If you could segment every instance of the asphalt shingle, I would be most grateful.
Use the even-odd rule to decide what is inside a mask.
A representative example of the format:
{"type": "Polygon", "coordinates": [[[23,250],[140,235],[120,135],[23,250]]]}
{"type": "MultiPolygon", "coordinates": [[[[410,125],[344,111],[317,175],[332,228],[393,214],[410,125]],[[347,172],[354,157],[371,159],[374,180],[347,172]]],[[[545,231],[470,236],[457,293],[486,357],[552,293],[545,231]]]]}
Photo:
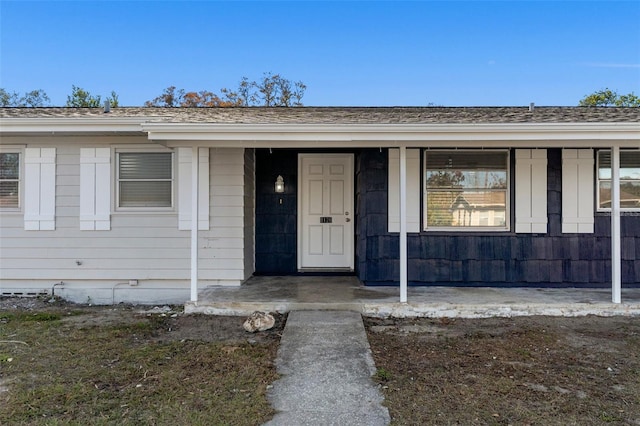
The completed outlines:
{"type": "Polygon", "coordinates": [[[293,107],[289,108],[277,107],[188,108],[165,108],[125,107],[111,108],[110,113],[104,113],[102,108],[55,108],[0,108],[0,118],[139,118],[143,121],[152,122],[180,123],[245,124],[449,124],[548,123],[582,123],[593,122],[606,123],[611,122],[640,123],[640,108],[592,107],[535,107],[533,111],[526,107],[293,107]]]}

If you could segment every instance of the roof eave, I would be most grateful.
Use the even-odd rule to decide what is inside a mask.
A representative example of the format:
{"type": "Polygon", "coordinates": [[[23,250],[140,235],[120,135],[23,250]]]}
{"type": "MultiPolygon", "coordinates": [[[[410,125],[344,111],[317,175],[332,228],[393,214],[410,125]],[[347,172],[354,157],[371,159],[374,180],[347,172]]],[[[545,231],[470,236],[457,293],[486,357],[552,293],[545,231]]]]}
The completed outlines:
{"type": "Polygon", "coordinates": [[[275,148],[279,144],[288,145],[296,141],[326,142],[330,145],[338,142],[359,147],[368,146],[378,146],[382,142],[393,142],[389,146],[414,142],[446,141],[457,142],[552,141],[632,141],[636,143],[640,140],[639,123],[518,123],[484,124],[325,124],[238,124],[144,123],[142,127],[151,140],[162,141],[175,146],[194,141],[206,141],[221,142],[216,145],[224,147],[223,143],[243,141],[245,146],[262,146],[266,143],[275,148]]]}
{"type": "Polygon", "coordinates": [[[68,134],[107,133],[143,133],[141,125],[147,118],[138,117],[134,118],[112,118],[108,117],[100,118],[77,118],[0,118],[0,133],[5,134],[40,134],[63,133],[68,134]]]}

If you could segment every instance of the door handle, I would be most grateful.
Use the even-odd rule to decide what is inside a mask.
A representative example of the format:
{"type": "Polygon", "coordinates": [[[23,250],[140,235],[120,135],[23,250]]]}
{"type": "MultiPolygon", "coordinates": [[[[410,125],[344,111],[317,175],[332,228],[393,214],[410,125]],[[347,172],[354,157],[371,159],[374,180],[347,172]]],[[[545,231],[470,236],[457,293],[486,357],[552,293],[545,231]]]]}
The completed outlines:
{"type": "Polygon", "coordinates": [[[346,222],[350,222],[352,220],[350,218],[346,218],[345,220],[346,222]]]}

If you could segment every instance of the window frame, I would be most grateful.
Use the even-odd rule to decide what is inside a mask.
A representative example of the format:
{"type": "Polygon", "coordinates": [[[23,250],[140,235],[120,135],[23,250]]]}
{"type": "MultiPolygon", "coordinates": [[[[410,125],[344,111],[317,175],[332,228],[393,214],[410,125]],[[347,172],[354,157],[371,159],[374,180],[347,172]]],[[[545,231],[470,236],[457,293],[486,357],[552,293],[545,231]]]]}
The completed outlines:
{"type": "Polygon", "coordinates": [[[422,227],[422,232],[487,232],[491,233],[500,232],[509,232],[511,229],[511,192],[512,188],[511,177],[512,172],[511,155],[511,149],[478,149],[466,148],[464,149],[425,149],[422,156],[423,163],[421,168],[422,176],[422,198],[422,207],[423,211],[422,218],[423,222],[422,227]],[[435,152],[442,154],[450,153],[453,154],[480,152],[492,152],[505,154],[506,188],[499,191],[504,191],[505,195],[505,225],[500,227],[492,226],[428,226],[428,200],[427,171],[427,158],[429,154],[435,152]]]}
{"type": "MultiPolygon", "coordinates": [[[[609,182],[611,187],[612,178],[605,179],[600,177],[600,161],[602,152],[611,155],[612,149],[601,149],[596,152],[595,171],[595,195],[596,211],[602,213],[611,213],[611,207],[601,207],[601,195],[600,186],[601,182],[609,182]]],[[[620,206],[620,212],[640,212],[640,202],[638,207],[628,207],[620,206]]],[[[628,152],[635,152],[640,154],[640,150],[632,149],[620,149],[620,156],[622,157],[623,153],[628,152]]],[[[640,179],[620,179],[621,184],[628,181],[640,183],[640,179]]],[[[640,168],[640,164],[638,164],[638,168],[640,168]]]]}
{"type": "Polygon", "coordinates": [[[0,205],[0,212],[21,212],[23,207],[24,181],[24,150],[19,148],[1,147],[0,150],[0,154],[18,154],[18,179],[0,179],[0,180],[5,181],[16,181],[18,190],[17,205],[5,206],[0,205]]]}
{"type": "Polygon", "coordinates": [[[115,183],[114,188],[115,210],[119,212],[137,212],[141,211],[164,212],[173,212],[176,208],[176,157],[173,151],[165,149],[141,149],[132,148],[128,149],[115,149],[114,173],[115,183]],[[120,154],[155,154],[160,153],[170,155],[171,159],[171,179],[137,179],[137,181],[144,181],[148,182],[157,181],[169,181],[171,191],[170,206],[121,206],[120,181],[135,181],[131,179],[120,179],[120,154]]]}

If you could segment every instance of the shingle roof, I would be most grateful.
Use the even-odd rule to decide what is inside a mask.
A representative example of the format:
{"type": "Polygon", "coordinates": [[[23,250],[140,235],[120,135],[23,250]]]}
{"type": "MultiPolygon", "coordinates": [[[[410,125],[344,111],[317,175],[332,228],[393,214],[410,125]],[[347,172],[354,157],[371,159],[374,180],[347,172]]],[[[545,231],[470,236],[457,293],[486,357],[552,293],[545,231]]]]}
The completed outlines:
{"type": "Polygon", "coordinates": [[[588,107],[536,107],[530,112],[528,107],[305,107],[279,108],[275,107],[189,108],[165,108],[115,107],[108,113],[104,113],[102,108],[0,108],[0,118],[130,118],[138,118],[147,122],[180,123],[255,124],[468,124],[527,123],[586,123],[590,122],[609,123],[617,122],[634,123],[640,122],[640,108],[588,107]]]}

